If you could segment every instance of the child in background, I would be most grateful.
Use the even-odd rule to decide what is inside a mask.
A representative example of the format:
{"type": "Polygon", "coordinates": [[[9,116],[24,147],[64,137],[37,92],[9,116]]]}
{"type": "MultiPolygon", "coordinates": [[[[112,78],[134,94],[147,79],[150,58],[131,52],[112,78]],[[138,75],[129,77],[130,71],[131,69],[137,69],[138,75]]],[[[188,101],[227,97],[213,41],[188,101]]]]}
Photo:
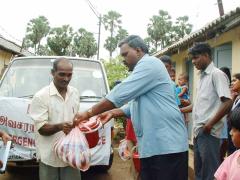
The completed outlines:
{"type": "Polygon", "coordinates": [[[183,73],[179,75],[178,82],[178,96],[180,99],[189,100],[188,84],[188,75],[184,73],[183,73]]]}
{"type": "MultiPolygon", "coordinates": [[[[237,107],[240,105],[240,73],[235,73],[237,74],[234,74],[232,79],[231,86],[231,93],[233,101],[233,105],[231,111],[232,111],[237,107]]],[[[227,152],[228,156],[232,154],[234,151],[235,153],[236,148],[233,144],[232,139],[231,141],[230,133],[228,133],[228,145],[227,152]]],[[[229,121],[228,122],[228,132],[232,131],[231,130],[231,125],[229,121]]]]}
{"type": "MultiPolygon", "coordinates": [[[[186,100],[190,102],[188,87],[188,75],[184,73],[183,73],[179,75],[178,80],[178,85],[176,89],[177,93],[181,103],[179,106],[181,108],[185,106],[182,104],[182,100],[186,100]]],[[[186,126],[187,126],[187,125],[189,121],[188,114],[186,113],[184,113],[184,118],[186,126]]]]}
{"type": "MultiPolygon", "coordinates": [[[[226,158],[217,170],[214,175],[214,176],[216,179],[217,180],[239,180],[240,178],[240,150],[236,150],[235,152],[226,158]]],[[[232,140],[233,143],[236,148],[240,148],[240,108],[239,106],[235,108],[230,115],[229,120],[231,124],[232,128],[230,132],[230,133],[232,140]]]]}
{"type": "Polygon", "coordinates": [[[171,68],[171,71],[169,73],[170,77],[173,82],[175,82],[176,74],[175,69],[173,68],[171,68]]]}
{"type": "MultiPolygon", "coordinates": [[[[228,146],[228,136],[230,131],[230,129],[228,133],[227,115],[226,114],[223,118],[224,124],[223,128],[221,132],[220,139],[221,139],[220,144],[220,160],[221,164],[223,162],[226,155],[227,150],[228,146]]],[[[230,89],[231,81],[231,73],[229,68],[227,67],[221,67],[220,70],[224,72],[227,76],[229,81],[229,87],[230,89]]]]}

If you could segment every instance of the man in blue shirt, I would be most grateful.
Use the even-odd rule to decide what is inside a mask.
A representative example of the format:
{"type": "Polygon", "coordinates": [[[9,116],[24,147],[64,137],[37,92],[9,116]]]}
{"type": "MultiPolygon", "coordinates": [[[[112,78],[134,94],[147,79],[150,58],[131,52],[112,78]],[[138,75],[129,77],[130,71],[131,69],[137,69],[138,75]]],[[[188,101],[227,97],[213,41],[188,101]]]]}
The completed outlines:
{"type": "Polygon", "coordinates": [[[188,148],[187,131],[180,111],[175,100],[174,90],[172,87],[172,83],[164,64],[158,59],[148,55],[148,49],[145,43],[139,36],[131,35],[125,39],[119,44],[121,56],[124,58],[124,63],[132,73],[109,93],[104,99],[88,110],[75,117],[75,124],[76,124],[95,115],[100,114],[99,117],[103,123],[108,122],[111,118],[123,116],[131,117],[135,133],[137,138],[141,164],[141,180],[153,180],[164,179],[169,180],[171,179],[188,180],[188,148]]]}

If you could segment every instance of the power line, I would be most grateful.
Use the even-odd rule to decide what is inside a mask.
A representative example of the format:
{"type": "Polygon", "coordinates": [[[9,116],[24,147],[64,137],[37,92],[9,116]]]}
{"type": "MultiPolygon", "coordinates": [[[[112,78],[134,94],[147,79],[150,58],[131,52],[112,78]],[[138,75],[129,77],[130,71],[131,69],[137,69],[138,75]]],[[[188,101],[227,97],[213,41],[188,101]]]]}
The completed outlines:
{"type": "Polygon", "coordinates": [[[97,56],[98,61],[99,59],[100,45],[100,41],[101,27],[102,19],[101,15],[96,9],[90,1],[91,0],[85,0],[92,11],[96,16],[98,19],[99,21],[98,28],[99,26],[98,31],[98,45],[97,56]]]}
{"type": "Polygon", "coordinates": [[[100,16],[100,14],[93,5],[90,1],[91,0],[85,0],[92,11],[97,17],[98,19],[100,16]]]}

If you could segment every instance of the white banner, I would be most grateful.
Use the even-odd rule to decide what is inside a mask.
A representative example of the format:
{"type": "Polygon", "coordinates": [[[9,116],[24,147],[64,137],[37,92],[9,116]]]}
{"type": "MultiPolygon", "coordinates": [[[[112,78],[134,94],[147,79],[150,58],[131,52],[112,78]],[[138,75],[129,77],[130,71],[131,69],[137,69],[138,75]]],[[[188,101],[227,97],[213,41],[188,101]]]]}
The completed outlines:
{"type": "MultiPolygon", "coordinates": [[[[20,161],[32,159],[36,159],[36,154],[34,130],[34,125],[33,120],[29,117],[28,113],[29,105],[31,101],[27,99],[15,98],[11,97],[0,97],[0,130],[7,132],[12,138],[14,147],[10,149],[8,161],[20,161]]],[[[99,130],[100,139],[97,146],[91,149],[91,155],[92,153],[91,161],[91,165],[108,165],[111,149],[111,128],[113,122],[109,122],[103,128],[99,130]]]]}

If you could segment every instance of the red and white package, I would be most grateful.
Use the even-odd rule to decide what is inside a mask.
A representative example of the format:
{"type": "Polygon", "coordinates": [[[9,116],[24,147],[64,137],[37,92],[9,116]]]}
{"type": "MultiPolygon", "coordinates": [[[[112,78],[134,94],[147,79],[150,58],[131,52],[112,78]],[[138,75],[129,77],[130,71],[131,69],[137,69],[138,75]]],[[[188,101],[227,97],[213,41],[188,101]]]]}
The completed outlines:
{"type": "Polygon", "coordinates": [[[59,159],[73,167],[81,170],[84,171],[88,170],[90,166],[90,161],[91,155],[89,147],[86,139],[84,135],[79,129],[80,128],[76,127],[72,129],[68,135],[62,137],[56,142],[54,146],[54,150],[59,159]]]}
{"type": "Polygon", "coordinates": [[[80,130],[84,133],[91,133],[96,131],[102,127],[102,125],[101,121],[96,118],[98,116],[94,116],[92,117],[87,121],[83,121],[78,125],[80,126],[78,126],[80,130]]]}
{"type": "Polygon", "coordinates": [[[128,144],[126,143],[128,143],[126,139],[122,139],[124,140],[121,140],[118,148],[118,152],[121,159],[125,161],[130,159],[131,157],[131,153],[128,148],[128,144]]]}
{"type": "Polygon", "coordinates": [[[97,146],[99,142],[100,138],[99,131],[98,131],[102,126],[102,125],[101,121],[96,118],[98,116],[93,116],[95,117],[91,117],[90,119],[86,121],[82,121],[78,126],[80,130],[80,131],[84,133],[86,138],[89,145],[89,148],[93,148],[97,146]]]}

